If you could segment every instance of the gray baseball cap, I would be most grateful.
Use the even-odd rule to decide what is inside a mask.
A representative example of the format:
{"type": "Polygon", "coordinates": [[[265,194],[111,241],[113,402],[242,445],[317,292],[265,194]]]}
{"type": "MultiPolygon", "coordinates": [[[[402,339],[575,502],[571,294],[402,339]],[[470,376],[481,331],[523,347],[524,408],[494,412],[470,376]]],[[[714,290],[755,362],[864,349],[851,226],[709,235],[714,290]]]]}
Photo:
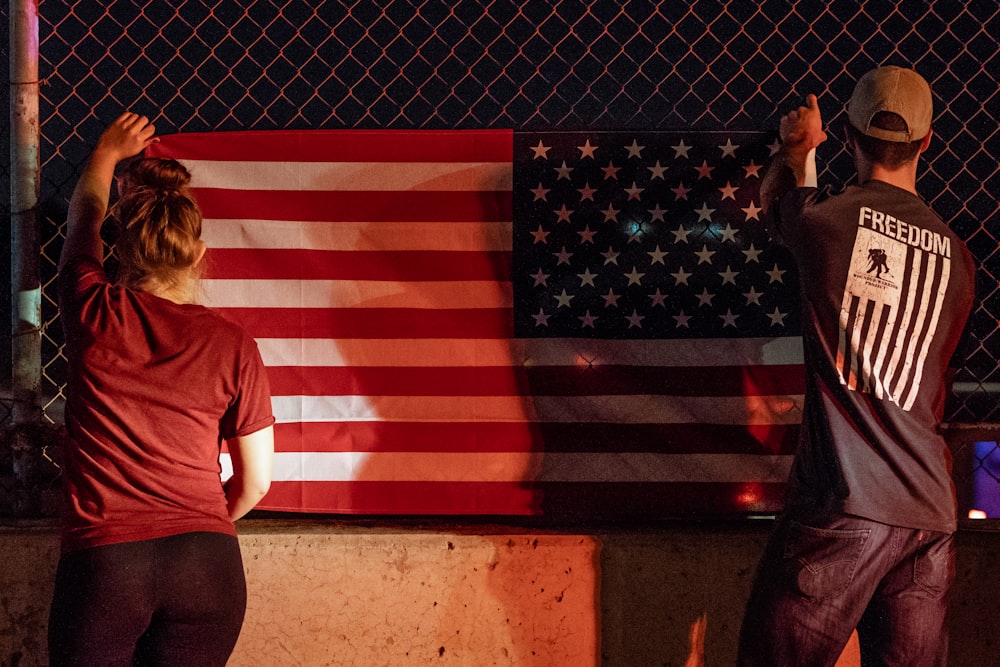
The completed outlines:
{"type": "Polygon", "coordinates": [[[871,137],[892,142],[909,142],[921,139],[930,131],[933,108],[931,89],[926,80],[914,70],[895,66],[885,66],[869,71],[857,82],[848,107],[848,119],[857,130],[871,137]],[[900,116],[906,123],[908,131],[893,131],[870,126],[872,119],[880,111],[892,112],[900,116]]]}

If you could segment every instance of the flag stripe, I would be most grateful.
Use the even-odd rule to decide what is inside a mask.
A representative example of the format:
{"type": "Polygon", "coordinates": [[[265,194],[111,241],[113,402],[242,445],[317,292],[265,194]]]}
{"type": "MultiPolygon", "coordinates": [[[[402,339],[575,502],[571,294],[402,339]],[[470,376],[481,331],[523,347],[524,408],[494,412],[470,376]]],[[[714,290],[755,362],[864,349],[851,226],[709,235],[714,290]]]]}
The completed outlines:
{"type": "Polygon", "coordinates": [[[262,219],[238,220],[205,218],[203,228],[203,238],[212,253],[228,249],[283,249],[328,250],[332,248],[344,248],[361,251],[422,251],[509,252],[512,248],[512,223],[508,221],[475,223],[467,221],[457,223],[437,222],[421,222],[414,233],[414,223],[395,221],[275,221],[262,219]]]}
{"type": "Polygon", "coordinates": [[[338,311],[361,307],[404,310],[509,309],[512,304],[512,293],[509,284],[484,281],[320,280],[273,279],[265,281],[238,279],[219,279],[205,278],[200,282],[206,305],[217,308],[227,308],[282,309],[289,317],[304,309],[321,309],[329,319],[339,317],[338,311]],[[288,308],[288,304],[296,304],[297,308],[288,308]]]}
{"type": "Polygon", "coordinates": [[[384,281],[390,277],[395,281],[410,281],[418,284],[424,281],[510,281],[509,253],[503,252],[397,251],[341,251],[298,249],[221,249],[210,250],[207,254],[207,276],[226,279],[281,280],[329,280],[384,281]]]}
{"type": "Polygon", "coordinates": [[[184,163],[191,173],[194,187],[211,189],[302,192],[343,190],[369,192],[413,191],[456,191],[467,190],[470,183],[477,183],[477,190],[507,192],[511,190],[509,163],[472,162],[460,163],[415,162],[411,163],[381,162],[316,162],[300,163],[244,161],[235,165],[229,161],[189,160],[184,163]]]}
{"type": "Polygon", "coordinates": [[[301,451],[306,444],[310,451],[401,451],[444,452],[480,451],[489,452],[524,452],[543,451],[564,452],[652,452],[697,453],[791,454],[795,451],[799,430],[798,424],[779,425],[769,424],[748,428],[743,425],[694,423],[688,424],[557,423],[497,422],[401,422],[372,421],[368,422],[292,422],[275,425],[277,451],[301,451]]]}
{"type": "MultiPolygon", "coordinates": [[[[457,366],[537,365],[590,366],[594,365],[672,367],[719,367],[759,365],[793,366],[795,375],[788,376],[795,386],[801,384],[802,346],[798,338],[699,340],[695,345],[689,340],[611,340],[568,338],[511,339],[411,338],[331,339],[309,338],[261,338],[256,339],[265,363],[270,366],[457,366]]],[[[402,331],[403,336],[413,336],[410,331],[402,331]]]]}
{"type": "Polygon", "coordinates": [[[613,422],[638,424],[645,423],[703,423],[736,425],[793,424],[800,420],[801,395],[745,397],[665,396],[634,394],[623,396],[535,396],[528,398],[517,396],[387,396],[363,395],[336,396],[276,395],[271,400],[278,423],[304,421],[467,421],[589,423],[613,422]]]}
{"type": "Polygon", "coordinates": [[[785,485],[754,482],[733,484],[680,483],[620,483],[598,484],[563,483],[538,483],[528,486],[523,483],[425,482],[352,482],[275,482],[262,504],[269,509],[304,512],[329,512],[331,507],[350,508],[351,513],[363,514],[512,515],[544,515],[554,519],[564,518],[593,520],[612,519],[628,516],[675,518],[679,516],[702,517],[708,512],[717,515],[744,513],[749,509],[771,510],[779,506],[785,485]]]}
{"type": "Polygon", "coordinates": [[[784,365],[668,368],[636,366],[530,366],[418,367],[359,367],[318,367],[284,366],[268,368],[272,392],[277,395],[295,394],[312,395],[370,395],[393,396],[418,395],[508,396],[533,395],[562,396],[654,394],[682,396],[765,396],[783,393],[804,394],[804,380],[797,367],[784,365]]]}
{"type": "Polygon", "coordinates": [[[237,165],[247,161],[263,161],[279,163],[347,161],[378,163],[390,162],[423,164],[429,161],[459,163],[484,161],[510,163],[512,159],[512,132],[508,130],[423,131],[391,130],[354,130],[347,132],[279,131],[261,132],[187,133],[161,137],[160,145],[153,145],[147,151],[147,155],[173,158],[184,161],[209,160],[237,165]]]}
{"type": "Polygon", "coordinates": [[[463,309],[429,310],[410,308],[339,308],[334,318],[330,313],[317,308],[230,308],[220,309],[222,314],[240,323],[251,336],[265,338],[290,336],[290,323],[302,338],[382,338],[389,332],[399,332],[415,338],[440,338],[451,336],[466,338],[495,338],[498,333],[513,333],[509,309],[463,309]]]}
{"type": "Polygon", "coordinates": [[[511,220],[511,193],[492,193],[487,198],[479,192],[445,191],[369,192],[361,191],[268,191],[240,190],[236,198],[230,190],[191,187],[204,216],[208,218],[229,219],[253,219],[262,218],[281,221],[347,221],[352,222],[409,220],[415,223],[429,222],[436,223],[448,222],[460,224],[475,220],[498,222],[511,220]]]}
{"type": "MultiPolygon", "coordinates": [[[[661,452],[547,452],[543,454],[500,452],[280,452],[274,455],[273,481],[340,482],[355,480],[411,482],[418,481],[447,482],[519,482],[528,479],[545,482],[675,482],[718,483],[751,482],[777,483],[787,479],[792,457],[787,455],[707,454],[665,454],[661,452]]],[[[224,470],[233,469],[227,453],[221,459],[224,470]]]]}

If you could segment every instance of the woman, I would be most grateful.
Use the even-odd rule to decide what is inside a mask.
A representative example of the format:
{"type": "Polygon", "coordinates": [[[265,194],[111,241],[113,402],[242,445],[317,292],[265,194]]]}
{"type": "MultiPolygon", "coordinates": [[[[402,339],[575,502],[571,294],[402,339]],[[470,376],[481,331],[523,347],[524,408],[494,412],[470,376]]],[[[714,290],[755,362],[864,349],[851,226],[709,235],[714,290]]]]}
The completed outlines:
{"type": "Polygon", "coordinates": [[[245,610],[246,590],[234,521],[250,510],[269,489],[273,454],[273,419],[267,380],[255,342],[238,327],[194,302],[203,252],[200,211],[187,188],[189,173],[174,160],[142,159],[132,163],[119,180],[120,196],[113,212],[121,230],[115,248],[120,265],[118,281],[110,284],[102,267],[100,229],[106,214],[115,166],[155,142],[153,125],[144,117],[125,112],[102,134],[70,200],[66,240],[60,260],[60,306],[70,370],[67,388],[65,474],[67,505],[49,627],[51,665],[224,665],[237,641],[245,610]],[[219,453],[223,439],[228,443],[235,472],[225,485],[220,482],[219,453]]]}

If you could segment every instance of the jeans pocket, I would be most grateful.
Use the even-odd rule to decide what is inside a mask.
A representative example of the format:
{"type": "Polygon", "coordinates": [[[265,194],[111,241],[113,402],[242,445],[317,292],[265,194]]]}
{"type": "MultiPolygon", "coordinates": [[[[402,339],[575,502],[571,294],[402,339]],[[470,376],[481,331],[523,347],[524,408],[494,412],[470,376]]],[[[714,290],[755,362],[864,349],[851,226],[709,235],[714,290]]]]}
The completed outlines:
{"type": "Polygon", "coordinates": [[[798,593],[808,599],[816,602],[835,597],[844,592],[852,581],[865,544],[870,534],[871,529],[828,529],[812,527],[791,521],[784,553],[785,562],[798,593]]]}
{"type": "MultiPolygon", "coordinates": [[[[940,597],[948,590],[955,576],[954,541],[951,534],[930,539],[927,544],[923,545],[914,558],[914,566],[913,579],[915,584],[933,597],[940,597]]],[[[927,540],[928,532],[922,534],[927,540]]]]}

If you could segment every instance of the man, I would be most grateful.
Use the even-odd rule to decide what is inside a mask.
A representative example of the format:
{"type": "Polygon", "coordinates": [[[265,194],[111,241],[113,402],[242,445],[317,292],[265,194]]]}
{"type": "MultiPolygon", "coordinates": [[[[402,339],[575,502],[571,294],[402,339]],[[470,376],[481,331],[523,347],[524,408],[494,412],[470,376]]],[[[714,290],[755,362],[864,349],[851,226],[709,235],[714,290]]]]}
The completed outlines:
{"type": "Polygon", "coordinates": [[[916,194],[917,158],[931,143],[932,94],[928,83],[913,70],[882,66],[859,79],[848,107],[847,144],[854,157],[859,183],[832,197],[806,185],[811,152],[826,139],[816,96],[780,120],[782,145],[762,179],[762,205],[771,212],[772,235],[792,249],[800,272],[807,385],[800,443],[791,474],[785,508],[762,560],[740,632],[740,665],[833,666],[856,626],[864,665],[945,665],[947,648],[946,596],[954,575],[953,533],[956,528],[956,506],[949,452],[938,430],[947,393],[947,366],[962,334],[973,301],[974,263],[963,243],[916,194]]]}

